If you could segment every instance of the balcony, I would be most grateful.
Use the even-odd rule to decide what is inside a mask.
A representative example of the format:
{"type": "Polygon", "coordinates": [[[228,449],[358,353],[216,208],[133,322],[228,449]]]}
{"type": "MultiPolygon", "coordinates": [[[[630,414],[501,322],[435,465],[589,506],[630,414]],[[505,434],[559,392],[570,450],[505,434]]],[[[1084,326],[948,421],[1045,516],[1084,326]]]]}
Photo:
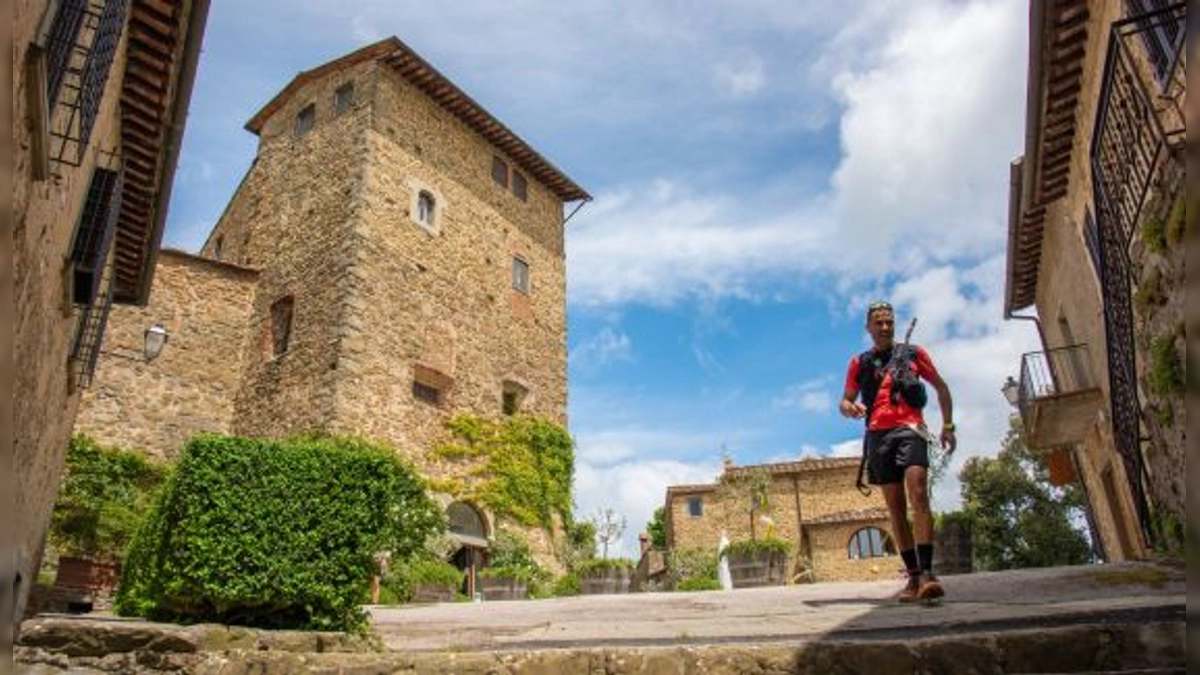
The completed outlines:
{"type": "Polygon", "coordinates": [[[1032,449],[1049,449],[1081,442],[1095,423],[1097,413],[1104,405],[1103,394],[1091,369],[1091,361],[1086,345],[1078,344],[1040,352],[1025,353],[1022,358],[1018,405],[1024,425],[1026,445],[1032,449]]]}

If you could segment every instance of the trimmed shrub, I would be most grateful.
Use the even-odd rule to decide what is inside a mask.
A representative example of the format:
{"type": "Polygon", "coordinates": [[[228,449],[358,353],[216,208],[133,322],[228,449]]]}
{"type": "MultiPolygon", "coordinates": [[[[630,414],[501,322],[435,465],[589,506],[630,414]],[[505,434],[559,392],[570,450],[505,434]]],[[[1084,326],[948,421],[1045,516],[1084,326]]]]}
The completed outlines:
{"type": "Polygon", "coordinates": [[[187,623],[214,622],[276,628],[363,630],[367,622],[360,606],[368,596],[370,579],[377,570],[374,553],[387,550],[400,559],[419,551],[428,536],[446,526],[440,510],[426,495],[422,481],[387,447],[356,438],[304,437],[280,441],[201,435],[189,441],[174,473],[135,538],[127,559],[114,608],[121,614],[187,623]]]}
{"type": "Polygon", "coordinates": [[[422,555],[418,556],[392,563],[389,567],[388,573],[381,582],[381,592],[380,596],[382,604],[397,604],[411,602],[417,584],[432,584],[449,586],[457,590],[463,583],[465,573],[446,561],[422,555]]]}
{"type": "Polygon", "coordinates": [[[582,562],[575,569],[576,573],[582,578],[594,573],[601,573],[618,569],[632,570],[635,566],[634,562],[630,560],[621,558],[616,558],[612,559],[593,559],[582,562]]]}

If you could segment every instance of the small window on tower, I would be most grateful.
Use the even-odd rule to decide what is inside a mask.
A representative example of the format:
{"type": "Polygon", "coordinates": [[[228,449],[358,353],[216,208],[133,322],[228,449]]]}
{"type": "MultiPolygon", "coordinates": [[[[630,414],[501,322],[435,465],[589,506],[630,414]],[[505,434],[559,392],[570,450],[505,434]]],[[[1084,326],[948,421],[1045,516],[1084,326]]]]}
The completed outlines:
{"type": "Polygon", "coordinates": [[[436,201],[432,193],[423,190],[419,193],[417,203],[417,218],[418,222],[430,228],[434,227],[435,221],[436,201]]]}
{"type": "Polygon", "coordinates": [[[512,285],[514,289],[524,294],[528,295],[530,291],[530,273],[528,263],[517,257],[513,257],[512,268],[512,285]]]}
{"type": "Polygon", "coordinates": [[[315,121],[315,105],[310,103],[301,110],[296,117],[295,128],[296,135],[303,135],[313,128],[315,121]]]}
{"type": "Polygon", "coordinates": [[[354,102],[355,92],[353,82],[347,82],[336,89],[334,95],[334,110],[335,114],[340,114],[345,112],[350,109],[354,102]]]}
{"type": "Polygon", "coordinates": [[[527,181],[524,175],[517,171],[512,171],[512,191],[517,197],[523,201],[527,201],[527,181]]]}
{"type": "Polygon", "coordinates": [[[279,356],[288,351],[294,311],[294,296],[286,296],[273,303],[270,310],[271,318],[271,335],[273,356],[279,356]]]}
{"type": "Polygon", "coordinates": [[[528,393],[528,388],[520,383],[513,380],[505,380],[502,387],[502,414],[506,416],[512,416],[518,414],[528,393]]]}
{"type": "Polygon", "coordinates": [[[493,156],[492,176],[494,181],[501,186],[507,188],[509,184],[509,176],[508,165],[498,156],[493,156]]]}

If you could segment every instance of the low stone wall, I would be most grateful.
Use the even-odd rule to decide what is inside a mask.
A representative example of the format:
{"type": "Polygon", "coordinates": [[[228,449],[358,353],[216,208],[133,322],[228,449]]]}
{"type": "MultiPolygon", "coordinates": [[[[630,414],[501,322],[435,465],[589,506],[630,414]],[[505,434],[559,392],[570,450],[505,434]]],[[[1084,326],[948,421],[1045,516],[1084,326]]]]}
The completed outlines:
{"type": "Polygon", "coordinates": [[[313,673],[369,675],[455,673],[630,675],[777,673],[812,675],[819,673],[932,674],[1031,672],[1083,673],[1106,672],[1186,672],[1184,622],[1136,624],[1089,624],[995,633],[979,632],[915,639],[901,635],[893,639],[733,645],[677,644],[662,646],[529,650],[502,652],[381,652],[371,640],[330,633],[270,632],[210,625],[183,627],[127,621],[73,620],[48,617],[24,623],[21,642],[14,653],[18,671],[43,675],[103,673],[163,674],[282,675],[313,673]]]}

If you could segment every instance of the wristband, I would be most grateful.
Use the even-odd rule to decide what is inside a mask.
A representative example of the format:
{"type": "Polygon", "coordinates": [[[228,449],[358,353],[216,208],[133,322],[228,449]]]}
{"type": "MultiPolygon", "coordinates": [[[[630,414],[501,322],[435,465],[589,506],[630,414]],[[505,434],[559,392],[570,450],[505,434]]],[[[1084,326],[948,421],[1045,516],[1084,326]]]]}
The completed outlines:
{"type": "Polygon", "coordinates": [[[956,430],[956,426],[953,422],[943,423],[943,431],[948,431],[952,432],[956,430]]]}

